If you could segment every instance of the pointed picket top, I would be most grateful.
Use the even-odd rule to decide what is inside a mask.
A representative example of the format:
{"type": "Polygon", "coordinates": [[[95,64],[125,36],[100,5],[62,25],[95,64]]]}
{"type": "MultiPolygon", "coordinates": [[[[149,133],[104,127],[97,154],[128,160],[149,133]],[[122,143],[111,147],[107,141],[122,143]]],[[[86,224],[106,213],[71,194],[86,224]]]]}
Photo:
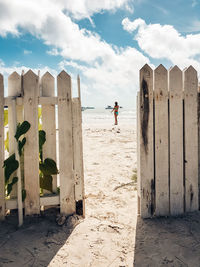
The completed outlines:
{"type": "Polygon", "coordinates": [[[20,75],[15,71],[7,77],[9,78],[7,79],[20,79],[20,75]]]}
{"type": "Polygon", "coordinates": [[[155,93],[156,91],[159,95],[159,98],[168,94],[168,72],[166,68],[161,64],[155,69],[154,74],[154,81],[155,79],[154,87],[155,93]]]}
{"type": "Polygon", "coordinates": [[[186,94],[189,93],[194,93],[198,91],[198,83],[197,72],[194,68],[194,67],[190,65],[184,72],[184,91],[186,94]]]}
{"type": "Polygon", "coordinates": [[[53,96],[55,95],[54,88],[54,78],[48,71],[42,76],[41,80],[41,84],[42,96],[53,96]]]}
{"type": "Polygon", "coordinates": [[[176,64],[175,66],[170,68],[169,72],[175,72],[173,73],[178,72],[182,72],[178,66],[176,64]]]}
{"type": "Polygon", "coordinates": [[[150,71],[148,72],[153,72],[152,68],[147,64],[146,64],[140,69],[140,73],[142,71],[147,72],[150,71]]]}
{"type": "Polygon", "coordinates": [[[42,79],[54,79],[53,75],[50,73],[48,72],[50,71],[46,71],[44,75],[43,73],[42,79]]]}
{"type": "Polygon", "coordinates": [[[80,77],[81,76],[77,75],[77,82],[78,90],[78,94],[79,100],[81,100],[81,96],[80,87],[80,77]]]}
{"type": "Polygon", "coordinates": [[[66,93],[67,93],[67,97],[68,99],[71,98],[71,78],[69,74],[63,70],[64,71],[61,71],[57,77],[57,84],[58,92],[58,96],[65,97],[66,97],[66,93]]]}
{"type": "Polygon", "coordinates": [[[24,75],[24,79],[31,78],[38,78],[38,74],[37,76],[30,68],[24,75]]]}
{"type": "Polygon", "coordinates": [[[23,81],[24,95],[29,95],[29,93],[32,97],[34,91],[34,95],[37,96],[39,95],[39,79],[38,75],[35,74],[32,70],[28,70],[23,76],[23,81]]]}
{"type": "Polygon", "coordinates": [[[8,76],[8,96],[17,96],[21,94],[21,77],[15,70],[13,73],[8,76]]]}
{"type": "Polygon", "coordinates": [[[169,88],[170,92],[182,92],[183,88],[183,74],[179,67],[176,64],[169,72],[169,88]]]}
{"type": "Polygon", "coordinates": [[[62,79],[71,79],[70,75],[65,71],[63,70],[59,73],[58,77],[60,77],[62,79]]]}
{"type": "MultiPolygon", "coordinates": [[[[147,64],[145,64],[140,70],[140,82],[142,82],[143,84],[144,80],[146,81],[150,79],[152,79],[153,82],[153,71],[151,67],[147,64]]],[[[153,90],[153,84],[152,84],[151,88],[152,86],[152,88],[149,89],[152,90],[153,90]]]]}
{"type": "Polygon", "coordinates": [[[167,70],[161,63],[155,70],[155,72],[160,72],[158,73],[163,72],[167,72],[167,70]]]}
{"type": "Polygon", "coordinates": [[[153,71],[151,67],[147,64],[145,64],[140,70],[140,91],[143,91],[144,95],[148,94],[153,92],[153,71]]]}
{"type": "Polygon", "coordinates": [[[195,68],[191,65],[189,67],[184,69],[184,73],[192,73],[196,75],[197,75],[197,72],[195,68]]]}

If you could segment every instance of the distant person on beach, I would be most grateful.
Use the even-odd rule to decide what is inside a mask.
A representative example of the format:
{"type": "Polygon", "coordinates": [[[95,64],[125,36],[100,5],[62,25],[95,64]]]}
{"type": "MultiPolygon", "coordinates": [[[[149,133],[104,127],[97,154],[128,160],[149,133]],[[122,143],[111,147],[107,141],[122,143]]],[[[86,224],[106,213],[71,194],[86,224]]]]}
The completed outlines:
{"type": "Polygon", "coordinates": [[[115,125],[118,125],[118,121],[117,120],[119,107],[118,102],[115,102],[115,105],[111,112],[115,111],[114,112],[115,121],[115,125]]]}

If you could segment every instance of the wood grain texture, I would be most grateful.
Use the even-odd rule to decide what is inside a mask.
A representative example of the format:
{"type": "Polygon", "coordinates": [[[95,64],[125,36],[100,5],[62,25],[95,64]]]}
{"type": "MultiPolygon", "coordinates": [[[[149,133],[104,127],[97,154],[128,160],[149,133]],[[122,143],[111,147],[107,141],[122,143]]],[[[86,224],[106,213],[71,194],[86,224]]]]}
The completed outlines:
{"type": "Polygon", "coordinates": [[[40,212],[40,197],[39,174],[39,156],[38,133],[38,76],[34,74],[30,69],[24,76],[24,119],[28,121],[32,125],[26,135],[26,143],[24,147],[24,173],[26,194],[25,205],[25,215],[37,214],[41,213],[40,212]]]}
{"type": "Polygon", "coordinates": [[[199,201],[198,190],[198,113],[197,115],[198,101],[197,97],[198,89],[198,84],[197,73],[195,69],[191,66],[184,71],[184,100],[185,108],[184,106],[185,127],[184,132],[185,130],[185,157],[184,161],[185,167],[185,208],[187,212],[198,210],[199,201]]]}
{"type": "Polygon", "coordinates": [[[144,219],[150,217],[154,215],[155,205],[155,196],[154,173],[154,162],[153,139],[153,70],[146,64],[140,71],[140,148],[139,146],[140,152],[140,171],[139,169],[141,180],[141,193],[140,191],[141,197],[141,215],[144,219]]]}
{"type": "Polygon", "coordinates": [[[156,183],[155,181],[156,187],[156,215],[160,216],[169,215],[169,175],[168,170],[169,166],[168,153],[169,152],[168,147],[169,144],[168,139],[168,73],[166,69],[161,65],[155,69],[154,74],[154,85],[155,107],[155,175],[156,183]]]}
{"type": "Polygon", "coordinates": [[[183,88],[182,71],[176,66],[169,71],[169,76],[170,110],[170,211],[171,215],[176,215],[184,213],[183,199],[184,195],[183,180],[183,99],[182,101],[183,95],[183,88]]]}
{"type": "Polygon", "coordinates": [[[57,76],[58,98],[58,115],[59,137],[59,165],[60,187],[60,209],[62,214],[68,215],[74,213],[76,209],[75,200],[75,185],[73,169],[73,155],[72,132],[72,110],[71,87],[71,78],[64,70],[57,76]]]}
{"type": "MultiPolygon", "coordinates": [[[[21,77],[17,72],[13,72],[8,78],[8,96],[13,98],[14,97],[21,96],[22,92],[21,87],[21,77]]],[[[12,104],[12,102],[10,106],[8,106],[8,117],[9,137],[9,155],[11,155],[14,153],[15,149],[15,142],[14,137],[15,133],[13,119],[12,104]]],[[[23,106],[17,106],[17,108],[15,108],[15,112],[17,112],[17,122],[21,122],[23,119],[23,106]]],[[[11,198],[16,198],[17,196],[17,184],[14,184],[13,187],[12,191],[10,195],[11,198]]],[[[16,171],[13,175],[12,173],[10,180],[15,176],[16,176],[16,171]]]]}
{"type": "MultiPolygon", "coordinates": [[[[43,147],[43,155],[44,159],[46,158],[50,158],[54,160],[56,162],[56,132],[55,111],[55,105],[46,104],[48,105],[43,104],[42,107],[42,128],[46,133],[46,142],[43,147]]],[[[41,88],[42,96],[45,97],[54,97],[55,93],[54,82],[54,77],[48,72],[47,72],[42,76],[41,81],[41,88]]],[[[53,192],[57,193],[57,175],[53,175],[53,183],[52,188],[53,186],[53,192]]]]}

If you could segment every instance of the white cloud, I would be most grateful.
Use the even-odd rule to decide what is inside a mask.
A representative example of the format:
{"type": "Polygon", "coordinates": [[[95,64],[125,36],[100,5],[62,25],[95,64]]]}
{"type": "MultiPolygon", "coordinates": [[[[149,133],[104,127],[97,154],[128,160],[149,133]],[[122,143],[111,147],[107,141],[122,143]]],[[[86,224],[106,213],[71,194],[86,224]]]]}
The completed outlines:
{"type": "MultiPolygon", "coordinates": [[[[89,88],[92,93],[91,97],[90,95],[92,101],[94,96],[99,99],[100,105],[106,101],[112,102],[117,98],[121,104],[125,103],[129,105],[133,105],[135,101],[135,95],[138,90],[139,86],[138,70],[145,64],[150,63],[148,58],[134,48],[128,47],[125,49],[123,49],[104,58],[100,62],[93,64],[95,65],[87,66],[78,64],[72,61],[62,61],[59,66],[62,68],[70,66],[81,72],[82,84],[84,87],[84,94],[85,92],[85,88],[89,88]]],[[[86,99],[82,99],[87,103],[90,99],[86,99]]]]}
{"type": "MultiPolygon", "coordinates": [[[[93,61],[100,57],[105,57],[113,52],[112,47],[101,39],[99,35],[88,30],[79,28],[78,24],[74,23],[70,17],[63,12],[64,8],[69,8],[68,5],[71,6],[82,2],[76,1],[61,1],[57,3],[55,0],[52,1],[48,0],[41,0],[39,6],[37,1],[29,0],[6,0],[8,1],[0,0],[0,35],[5,36],[9,33],[16,35],[22,34],[22,32],[27,31],[39,38],[40,38],[48,45],[54,46],[54,50],[49,53],[56,54],[58,51],[64,57],[84,61],[93,61]]],[[[86,11],[90,14],[104,8],[110,10],[120,7],[129,2],[129,0],[120,0],[116,1],[112,0],[106,1],[91,1],[83,1],[81,9],[84,15],[86,11]],[[87,7],[91,4],[90,8],[87,7]]]]}
{"type": "Polygon", "coordinates": [[[192,0],[192,7],[194,7],[198,4],[197,0],[192,0]]]}
{"type": "Polygon", "coordinates": [[[120,8],[123,8],[131,12],[133,12],[133,1],[129,0],[74,0],[72,1],[64,1],[62,2],[67,11],[68,11],[72,14],[74,18],[79,19],[90,17],[95,13],[97,13],[105,11],[114,11],[120,8]]]}
{"type": "Polygon", "coordinates": [[[32,51],[28,50],[24,50],[24,53],[25,55],[32,54],[32,51]]]}
{"type": "Polygon", "coordinates": [[[130,31],[138,30],[134,37],[135,40],[137,40],[139,47],[152,58],[161,59],[166,59],[171,61],[175,65],[177,65],[182,68],[188,67],[189,65],[193,65],[200,72],[200,62],[196,59],[200,52],[200,34],[189,34],[185,36],[181,35],[173,26],[169,25],[151,24],[147,25],[143,20],[139,19],[132,22],[126,18],[122,23],[125,30],[130,31]]]}
{"type": "Polygon", "coordinates": [[[127,18],[126,18],[122,20],[122,24],[124,29],[129,32],[130,32],[130,33],[134,31],[139,27],[144,27],[146,24],[144,20],[140,18],[135,20],[132,22],[127,18]]]}
{"type": "MultiPolygon", "coordinates": [[[[101,0],[103,1],[91,0],[80,1],[72,0],[67,1],[45,0],[40,0],[40,6],[37,1],[23,0],[6,0],[8,1],[0,0],[0,35],[5,36],[9,33],[19,35],[28,32],[41,39],[48,45],[54,48],[46,52],[52,55],[60,55],[67,59],[59,64],[63,68],[69,66],[81,72],[82,80],[82,87],[86,93],[92,95],[91,99],[98,96],[103,101],[108,101],[105,99],[113,99],[121,94],[125,104],[127,98],[132,104],[135,98],[131,99],[129,94],[137,91],[138,87],[138,69],[142,67],[145,63],[149,63],[149,59],[135,49],[130,47],[123,49],[115,47],[105,42],[98,34],[81,28],[72,20],[71,15],[75,18],[90,17],[93,13],[105,10],[115,11],[116,8],[122,8],[131,9],[131,4],[132,0],[101,0]]],[[[14,69],[20,71],[19,67],[3,68],[3,72],[11,73],[14,69]]]]}

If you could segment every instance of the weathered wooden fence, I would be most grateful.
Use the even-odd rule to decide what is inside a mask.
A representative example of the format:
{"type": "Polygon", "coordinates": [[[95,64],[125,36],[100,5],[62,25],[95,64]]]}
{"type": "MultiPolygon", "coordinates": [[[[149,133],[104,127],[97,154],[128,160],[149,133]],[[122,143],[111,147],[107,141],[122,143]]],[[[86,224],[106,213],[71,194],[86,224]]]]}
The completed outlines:
{"type": "Polygon", "coordinates": [[[8,97],[4,97],[4,89],[3,76],[0,74],[0,219],[3,220],[5,216],[6,210],[18,209],[18,213],[22,216],[23,206],[25,211],[25,215],[39,214],[42,206],[60,205],[60,213],[68,215],[76,212],[77,207],[82,210],[84,216],[84,179],[83,166],[82,133],[81,103],[80,94],[80,78],[77,79],[78,85],[78,98],[72,98],[71,93],[71,77],[63,70],[57,77],[57,96],[55,96],[54,77],[48,72],[44,74],[41,78],[30,70],[25,74],[20,75],[15,72],[8,77],[8,97]],[[10,155],[15,152],[15,138],[16,122],[28,121],[31,125],[30,129],[25,135],[27,140],[24,148],[23,181],[20,181],[16,184],[23,183],[26,191],[26,197],[24,203],[22,203],[21,196],[21,191],[17,190],[17,185],[14,186],[10,198],[5,198],[5,188],[4,171],[2,167],[5,159],[5,151],[4,142],[5,138],[4,123],[4,110],[7,105],[8,107],[9,152],[10,155]],[[59,174],[53,176],[53,193],[41,196],[40,192],[39,173],[39,156],[38,133],[38,106],[41,106],[42,120],[42,128],[46,133],[46,142],[44,146],[43,156],[54,160],[58,164],[59,174]],[[58,125],[58,136],[56,130],[56,105],[58,113],[57,115],[58,125]],[[60,193],[57,193],[58,185],[60,193]]]}
{"type": "Polygon", "coordinates": [[[186,212],[197,211],[199,208],[199,165],[198,161],[199,145],[199,122],[200,118],[198,102],[200,98],[198,95],[198,80],[196,70],[191,66],[182,71],[176,66],[172,68],[168,71],[161,65],[153,71],[147,64],[140,71],[140,89],[137,100],[137,125],[138,163],[138,211],[142,218],[146,218],[154,216],[159,216],[178,215],[186,212]]]}

